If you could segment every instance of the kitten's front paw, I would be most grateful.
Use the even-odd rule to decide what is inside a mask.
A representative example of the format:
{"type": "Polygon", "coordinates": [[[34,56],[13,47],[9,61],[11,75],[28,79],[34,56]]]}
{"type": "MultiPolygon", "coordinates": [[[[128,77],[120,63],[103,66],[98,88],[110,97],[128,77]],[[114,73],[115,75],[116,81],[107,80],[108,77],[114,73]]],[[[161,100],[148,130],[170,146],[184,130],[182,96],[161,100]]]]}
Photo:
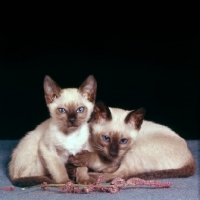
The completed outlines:
{"type": "Polygon", "coordinates": [[[68,178],[69,179],[64,179],[59,181],[59,182],[56,183],[60,184],[67,184],[65,183],[70,182],[74,183],[74,181],[68,178]]]}
{"type": "Polygon", "coordinates": [[[97,181],[97,177],[90,176],[86,178],[77,178],[76,182],[79,184],[87,185],[95,183],[97,181]]]}
{"type": "Polygon", "coordinates": [[[68,159],[68,163],[74,164],[73,165],[78,167],[89,166],[90,160],[89,162],[92,153],[86,150],[81,151],[80,153],[78,153],[74,156],[70,156],[68,159]]]}
{"type": "Polygon", "coordinates": [[[76,175],[77,167],[73,166],[75,165],[70,164],[66,164],[66,167],[68,175],[70,179],[75,180],[76,175]]]}
{"type": "Polygon", "coordinates": [[[56,177],[54,179],[57,184],[66,184],[68,182],[74,182],[69,178],[68,174],[62,174],[62,176],[56,177]]]}

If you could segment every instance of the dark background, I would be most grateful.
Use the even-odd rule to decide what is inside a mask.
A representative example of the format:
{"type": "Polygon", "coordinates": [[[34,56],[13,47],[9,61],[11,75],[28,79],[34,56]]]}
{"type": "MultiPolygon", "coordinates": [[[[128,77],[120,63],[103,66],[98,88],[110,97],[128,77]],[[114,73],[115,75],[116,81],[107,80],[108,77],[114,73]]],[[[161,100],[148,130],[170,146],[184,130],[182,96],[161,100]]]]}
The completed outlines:
{"type": "Polygon", "coordinates": [[[49,75],[62,87],[78,87],[88,75],[93,74],[98,82],[97,100],[102,100],[109,106],[132,110],[139,107],[145,107],[147,111],[145,119],[169,126],[179,134],[186,139],[200,139],[199,128],[199,70],[200,36],[197,4],[174,1],[173,4],[153,2],[147,3],[140,1],[130,5],[126,4],[102,4],[98,3],[88,4],[81,2],[68,5],[42,4],[22,4],[7,1],[3,11],[3,25],[1,30],[0,91],[0,139],[20,139],[26,132],[31,130],[49,116],[43,94],[43,80],[45,75],[49,75]]]}

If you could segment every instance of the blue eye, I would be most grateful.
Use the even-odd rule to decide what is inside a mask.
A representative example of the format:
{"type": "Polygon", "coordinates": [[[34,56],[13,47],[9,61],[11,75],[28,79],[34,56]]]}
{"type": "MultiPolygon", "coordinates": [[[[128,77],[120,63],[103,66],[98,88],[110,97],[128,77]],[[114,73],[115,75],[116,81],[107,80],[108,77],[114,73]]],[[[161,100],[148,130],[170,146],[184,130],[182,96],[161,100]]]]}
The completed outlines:
{"type": "Polygon", "coordinates": [[[128,139],[123,138],[123,139],[120,140],[121,145],[122,144],[126,144],[128,140],[128,139]]]}
{"type": "Polygon", "coordinates": [[[79,107],[77,110],[78,113],[82,113],[84,111],[84,107],[79,107]]]}
{"type": "Polygon", "coordinates": [[[110,140],[110,137],[106,136],[102,136],[103,140],[107,142],[111,141],[110,140]]]}
{"type": "Polygon", "coordinates": [[[59,112],[63,114],[67,112],[66,111],[64,108],[58,108],[59,112]]]}

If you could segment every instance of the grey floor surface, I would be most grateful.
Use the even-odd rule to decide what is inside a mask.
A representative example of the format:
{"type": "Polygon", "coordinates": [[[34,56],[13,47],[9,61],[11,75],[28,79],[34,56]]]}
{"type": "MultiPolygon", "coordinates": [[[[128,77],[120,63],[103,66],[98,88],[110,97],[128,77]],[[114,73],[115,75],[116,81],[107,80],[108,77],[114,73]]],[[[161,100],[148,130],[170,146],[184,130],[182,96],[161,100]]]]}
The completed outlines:
{"type": "Polygon", "coordinates": [[[173,184],[170,188],[158,189],[151,188],[145,187],[138,187],[122,189],[122,190],[115,194],[106,193],[98,192],[94,192],[87,194],[72,194],[59,192],[56,188],[52,188],[51,187],[49,191],[45,191],[40,188],[34,188],[23,190],[20,188],[16,188],[12,191],[4,191],[1,189],[5,186],[10,186],[12,185],[8,177],[7,170],[7,165],[9,161],[11,153],[13,148],[17,145],[18,141],[14,140],[0,140],[0,200],[34,200],[38,199],[43,200],[62,200],[67,199],[74,200],[72,199],[81,200],[88,200],[92,199],[99,200],[103,200],[107,199],[111,200],[126,199],[126,200],[130,199],[135,200],[139,199],[146,200],[200,200],[200,145],[200,140],[191,140],[187,141],[188,145],[194,156],[197,163],[197,170],[193,177],[185,178],[171,179],[167,179],[159,180],[164,182],[169,180],[173,184]]]}

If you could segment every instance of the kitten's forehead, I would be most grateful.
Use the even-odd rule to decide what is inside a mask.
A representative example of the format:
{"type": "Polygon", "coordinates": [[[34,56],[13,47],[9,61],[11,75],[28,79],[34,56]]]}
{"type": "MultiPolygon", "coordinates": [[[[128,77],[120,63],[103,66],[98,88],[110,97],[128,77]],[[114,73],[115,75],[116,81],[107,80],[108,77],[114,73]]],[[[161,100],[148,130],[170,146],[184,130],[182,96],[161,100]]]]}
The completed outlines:
{"type": "Polygon", "coordinates": [[[129,130],[129,127],[127,126],[126,125],[124,121],[125,118],[129,112],[130,111],[122,110],[124,109],[114,108],[110,108],[109,106],[110,112],[111,110],[112,120],[110,122],[109,127],[110,125],[113,131],[123,132],[127,130],[125,129],[128,129],[127,131],[130,132],[129,130]]]}
{"type": "Polygon", "coordinates": [[[78,90],[79,89],[73,88],[69,88],[65,89],[62,89],[61,94],[61,96],[59,98],[55,99],[53,103],[51,103],[55,105],[51,107],[58,106],[63,106],[65,107],[73,105],[76,106],[80,106],[80,105],[84,106],[84,105],[88,107],[90,110],[90,108],[92,109],[93,108],[93,104],[83,97],[78,90]]]}
{"type": "Polygon", "coordinates": [[[61,94],[61,98],[60,99],[59,97],[57,102],[60,103],[67,104],[65,105],[72,103],[70,102],[81,101],[82,99],[80,93],[79,94],[78,89],[74,88],[70,88],[66,89],[63,89],[61,94]]]}
{"type": "Polygon", "coordinates": [[[92,126],[94,130],[94,132],[101,133],[119,133],[126,134],[128,138],[128,136],[133,137],[133,131],[135,134],[136,130],[134,130],[132,126],[127,125],[124,120],[125,120],[125,118],[128,114],[130,111],[125,110],[117,108],[113,108],[109,107],[112,116],[112,120],[108,121],[106,121],[98,123],[93,123],[92,126]]]}
{"type": "Polygon", "coordinates": [[[110,110],[112,115],[113,121],[114,122],[123,121],[123,123],[126,116],[127,116],[130,111],[124,110],[119,108],[115,108],[109,107],[110,110]]]}
{"type": "Polygon", "coordinates": [[[105,133],[106,135],[112,138],[114,137],[120,139],[124,137],[129,137],[129,134],[125,133],[123,132],[125,131],[121,132],[123,131],[111,130],[110,131],[105,133]]]}

